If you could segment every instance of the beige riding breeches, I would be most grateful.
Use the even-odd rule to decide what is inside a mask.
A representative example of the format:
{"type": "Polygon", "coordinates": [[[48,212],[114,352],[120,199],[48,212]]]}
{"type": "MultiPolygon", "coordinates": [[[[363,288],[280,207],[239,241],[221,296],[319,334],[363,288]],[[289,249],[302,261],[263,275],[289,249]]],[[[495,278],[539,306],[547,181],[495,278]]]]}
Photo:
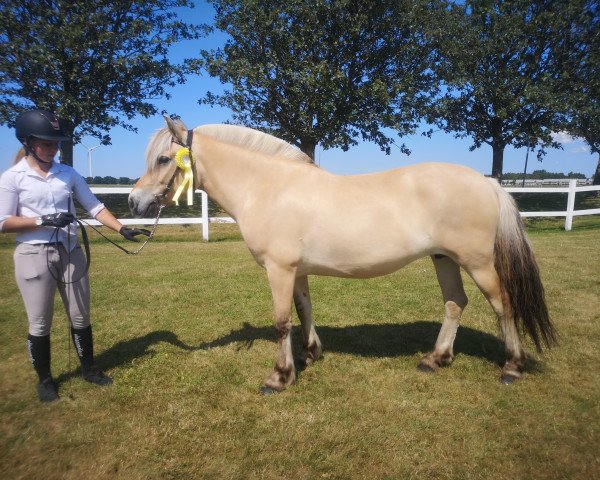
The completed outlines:
{"type": "Polygon", "coordinates": [[[14,253],[14,260],[16,281],[24,302],[29,322],[29,334],[36,336],[44,336],[50,333],[53,315],[55,293],[58,288],[68,317],[73,327],[77,329],[86,328],[90,323],[89,313],[90,297],[89,280],[86,270],[86,260],[79,244],[69,254],[61,243],[41,244],[35,244],[19,243],[14,253]]]}

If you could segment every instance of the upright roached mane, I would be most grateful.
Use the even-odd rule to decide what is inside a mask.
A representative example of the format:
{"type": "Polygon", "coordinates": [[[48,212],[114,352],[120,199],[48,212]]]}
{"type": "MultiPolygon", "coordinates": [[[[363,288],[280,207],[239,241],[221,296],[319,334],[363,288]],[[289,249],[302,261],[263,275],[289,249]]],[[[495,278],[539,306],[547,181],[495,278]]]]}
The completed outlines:
{"type": "MultiPolygon", "coordinates": [[[[313,322],[307,275],[331,275],[352,278],[367,278],[390,273],[423,256],[431,256],[442,292],[445,315],[435,346],[420,362],[419,369],[429,371],[451,364],[454,357],[453,345],[462,313],[467,304],[460,268],[470,275],[488,300],[496,314],[507,357],[501,376],[502,383],[510,383],[520,377],[527,359],[519,338],[523,332],[531,337],[538,350],[555,342],[557,335],[548,313],[539,270],[514,201],[497,183],[466,167],[439,163],[420,164],[368,175],[338,176],[314,167],[309,158],[294,147],[268,135],[245,128],[226,125],[208,125],[194,128],[192,149],[196,182],[236,220],[245,241],[257,262],[266,269],[272,293],[278,347],[274,369],[264,383],[263,393],[284,390],[296,380],[291,338],[291,304],[295,303],[303,337],[302,361],[309,364],[321,358],[322,347],[313,322]]],[[[166,119],[169,128],[160,130],[153,138],[148,149],[148,171],[136,184],[129,197],[130,209],[135,216],[155,212],[160,204],[171,204],[173,192],[184,178],[173,159],[189,135],[184,123],[166,119]]]]}
{"type": "MultiPolygon", "coordinates": [[[[239,146],[249,150],[273,156],[278,156],[312,164],[311,159],[299,149],[292,145],[271,135],[242,126],[223,124],[207,124],[194,129],[196,134],[204,135],[227,144],[239,146]]],[[[146,151],[146,162],[148,170],[154,168],[159,155],[168,149],[172,140],[172,135],[168,128],[164,127],[158,130],[151,138],[146,151]]],[[[181,121],[175,120],[176,124],[183,126],[181,121]]]]}

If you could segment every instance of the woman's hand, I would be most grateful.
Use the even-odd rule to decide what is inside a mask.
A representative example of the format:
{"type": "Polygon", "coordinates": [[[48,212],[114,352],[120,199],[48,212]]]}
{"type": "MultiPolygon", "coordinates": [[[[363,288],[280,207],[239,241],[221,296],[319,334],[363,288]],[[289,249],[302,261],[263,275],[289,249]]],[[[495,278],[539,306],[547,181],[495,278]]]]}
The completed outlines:
{"type": "Polygon", "coordinates": [[[118,232],[127,240],[135,242],[139,242],[140,241],[134,237],[140,235],[150,236],[151,232],[146,229],[131,229],[127,227],[123,226],[118,232]]]}
{"type": "Polygon", "coordinates": [[[41,216],[41,226],[46,226],[62,228],[73,222],[75,218],[73,214],[68,212],[61,212],[57,213],[51,214],[41,216]]]}

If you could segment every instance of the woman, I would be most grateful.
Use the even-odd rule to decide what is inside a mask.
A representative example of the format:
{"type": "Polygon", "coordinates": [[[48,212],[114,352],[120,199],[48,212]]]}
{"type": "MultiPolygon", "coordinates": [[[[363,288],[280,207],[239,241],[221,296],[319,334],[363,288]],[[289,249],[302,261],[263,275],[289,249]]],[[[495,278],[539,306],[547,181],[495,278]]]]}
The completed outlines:
{"type": "Polygon", "coordinates": [[[48,111],[36,109],[21,114],[16,120],[16,136],[23,146],[13,166],[0,176],[0,231],[16,233],[17,246],[14,255],[15,275],[25,306],[29,322],[28,348],[31,361],[39,379],[37,394],[42,403],[58,400],[57,386],[51,376],[50,334],[55,293],[57,286],[70,321],[72,337],[81,366],[81,373],[84,380],[103,387],[113,381],[94,365],[92,331],[89,312],[90,294],[85,257],[77,240],[73,194],[87,211],[104,225],[120,233],[126,240],[137,241],[135,235],[150,234],[147,230],[130,229],[123,226],[93,194],[81,176],[71,167],[53,162],[59,147],[59,142],[68,140],[56,116],[48,111]]]}

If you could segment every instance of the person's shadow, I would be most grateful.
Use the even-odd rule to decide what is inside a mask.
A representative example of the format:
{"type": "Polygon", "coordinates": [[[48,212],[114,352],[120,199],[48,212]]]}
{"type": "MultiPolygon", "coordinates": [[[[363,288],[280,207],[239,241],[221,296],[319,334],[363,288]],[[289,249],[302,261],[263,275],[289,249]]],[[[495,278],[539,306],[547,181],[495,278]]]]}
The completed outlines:
{"type": "MultiPolygon", "coordinates": [[[[143,336],[119,342],[95,357],[95,362],[97,366],[106,371],[118,367],[130,364],[135,360],[153,353],[151,347],[156,344],[163,343],[169,343],[178,348],[189,351],[197,350],[197,348],[184,343],[172,332],[164,330],[149,333],[143,336]]],[[[72,371],[63,373],[55,379],[59,384],[79,374],[79,364],[72,371]]]]}
{"type": "MultiPolygon", "coordinates": [[[[432,349],[441,325],[440,323],[429,321],[418,321],[413,323],[397,324],[366,324],[351,326],[317,326],[317,332],[322,342],[324,357],[329,352],[343,353],[358,356],[383,358],[409,356],[427,353],[432,349]]],[[[96,357],[96,363],[101,369],[108,370],[130,364],[136,359],[152,354],[152,345],[165,342],[185,351],[206,350],[238,343],[238,349],[250,349],[255,341],[260,340],[276,342],[275,332],[273,326],[255,326],[245,321],[242,327],[209,342],[205,342],[195,346],[185,344],[173,332],[162,330],[149,333],[141,337],[119,342],[96,357]]],[[[459,327],[454,347],[455,356],[464,355],[481,358],[502,367],[505,360],[504,345],[497,337],[468,327],[459,327]]],[[[297,325],[293,330],[293,347],[296,358],[301,346],[301,329],[297,325]]],[[[526,370],[534,373],[543,370],[535,359],[529,359],[526,370]]],[[[55,379],[60,383],[78,374],[79,370],[78,366],[73,371],[64,373],[55,379]]],[[[297,368],[301,371],[304,365],[297,363],[297,368]]]]}

